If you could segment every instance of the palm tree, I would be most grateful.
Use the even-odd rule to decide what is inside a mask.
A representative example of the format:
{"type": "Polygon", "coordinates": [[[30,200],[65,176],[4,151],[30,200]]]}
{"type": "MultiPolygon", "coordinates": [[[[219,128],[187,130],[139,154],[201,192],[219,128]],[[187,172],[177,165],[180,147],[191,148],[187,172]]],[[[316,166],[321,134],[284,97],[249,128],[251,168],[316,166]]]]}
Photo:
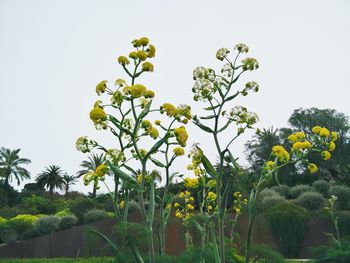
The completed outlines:
{"type": "Polygon", "coordinates": [[[20,149],[12,150],[1,147],[0,152],[0,177],[4,178],[4,184],[5,186],[9,186],[9,181],[10,183],[13,179],[17,180],[17,184],[19,185],[21,181],[22,180],[31,178],[30,177],[30,173],[24,168],[20,166],[23,164],[28,164],[32,162],[28,159],[24,158],[20,158],[18,154],[20,151],[20,149]]]}
{"type": "Polygon", "coordinates": [[[62,169],[57,165],[49,165],[51,166],[45,168],[45,170],[40,173],[36,178],[36,182],[43,186],[43,187],[47,187],[49,190],[50,195],[52,196],[53,194],[54,189],[57,188],[61,190],[63,190],[65,186],[65,182],[62,169]]]}
{"type": "MultiPolygon", "coordinates": [[[[83,176],[89,172],[95,172],[96,168],[100,165],[104,163],[106,159],[103,153],[99,154],[92,153],[91,156],[88,157],[88,160],[84,160],[80,165],[83,169],[77,172],[77,177],[79,178],[83,176]]],[[[92,196],[93,198],[97,196],[96,195],[97,188],[95,184],[93,184],[93,189],[92,196]]]]}
{"type": "Polygon", "coordinates": [[[75,176],[66,174],[64,175],[63,175],[65,191],[65,196],[67,196],[67,193],[68,195],[70,185],[74,185],[77,181],[78,178],[75,176]]]}

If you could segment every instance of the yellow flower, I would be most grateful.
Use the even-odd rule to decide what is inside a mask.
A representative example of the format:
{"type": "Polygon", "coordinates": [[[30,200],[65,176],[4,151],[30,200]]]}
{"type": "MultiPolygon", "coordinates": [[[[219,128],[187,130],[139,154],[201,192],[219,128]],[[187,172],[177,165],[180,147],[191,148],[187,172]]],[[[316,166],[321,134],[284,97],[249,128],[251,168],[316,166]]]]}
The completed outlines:
{"type": "Polygon", "coordinates": [[[140,185],[142,181],[142,174],[138,174],[136,177],[136,180],[140,185]]]}
{"type": "Polygon", "coordinates": [[[294,134],[292,134],[288,136],[288,140],[292,143],[299,141],[298,140],[297,136],[294,134]]]}
{"type": "Polygon", "coordinates": [[[194,206],[191,204],[187,204],[186,208],[189,210],[193,210],[192,211],[194,210],[194,206]]]}
{"type": "Polygon", "coordinates": [[[152,127],[149,133],[150,135],[153,139],[157,139],[159,135],[159,134],[158,130],[154,127],[152,127]]]}
{"type": "Polygon", "coordinates": [[[161,125],[161,121],[160,120],[156,120],[155,123],[155,125],[159,125],[157,126],[161,125]]]}
{"type": "Polygon", "coordinates": [[[308,141],[304,141],[302,142],[298,141],[294,143],[292,147],[292,150],[301,150],[308,149],[312,146],[310,142],[308,141]]]}
{"type": "Polygon", "coordinates": [[[180,205],[177,201],[174,205],[175,208],[178,208],[180,205]]]}
{"type": "Polygon", "coordinates": [[[140,98],[140,102],[141,106],[142,109],[146,107],[148,105],[150,101],[148,99],[144,98],[140,98]]]}
{"type": "Polygon", "coordinates": [[[118,63],[124,66],[130,64],[130,61],[124,56],[119,56],[118,61],[118,63]]]}
{"type": "Polygon", "coordinates": [[[242,211],[238,208],[235,208],[235,210],[236,214],[240,214],[241,212],[242,211]]]}
{"type": "Polygon", "coordinates": [[[147,46],[149,43],[149,39],[147,37],[143,37],[139,39],[138,42],[139,44],[143,46],[147,46]]]}
{"type": "Polygon", "coordinates": [[[214,192],[210,191],[209,191],[207,195],[207,200],[211,201],[215,201],[217,197],[217,196],[214,192]]]}
{"type": "Polygon", "coordinates": [[[171,105],[173,104],[168,103],[164,103],[161,107],[161,113],[163,113],[165,111],[167,115],[167,116],[172,117],[176,115],[176,110],[175,106],[171,105]]]}
{"type": "Polygon", "coordinates": [[[190,202],[193,202],[194,200],[193,196],[192,198],[191,196],[189,199],[190,202]]]}
{"type": "Polygon", "coordinates": [[[133,52],[129,53],[129,57],[133,59],[137,59],[138,58],[137,53],[136,51],[131,51],[133,52]]]}
{"type": "Polygon", "coordinates": [[[236,198],[237,198],[242,194],[240,192],[236,192],[232,195],[236,198]]]}
{"type": "Polygon", "coordinates": [[[180,192],[179,197],[179,198],[183,198],[185,194],[183,193],[185,192],[180,192]]]}
{"type": "Polygon", "coordinates": [[[181,212],[177,211],[175,215],[177,218],[182,218],[182,216],[181,212]]]}
{"type": "Polygon", "coordinates": [[[335,150],[336,146],[334,142],[332,140],[328,145],[328,150],[331,152],[335,150]]]}
{"type": "Polygon", "coordinates": [[[311,174],[316,173],[318,169],[316,165],[317,164],[311,163],[308,165],[308,169],[311,174]]]}
{"type": "Polygon", "coordinates": [[[150,90],[146,90],[145,94],[144,92],[144,97],[147,98],[154,98],[155,94],[154,91],[150,90]]]}
{"type": "Polygon", "coordinates": [[[90,111],[90,119],[96,124],[101,123],[101,122],[106,120],[107,118],[105,111],[101,108],[99,107],[94,107],[93,110],[90,111]]]}
{"type": "Polygon", "coordinates": [[[328,137],[330,133],[330,131],[326,128],[322,128],[319,133],[320,136],[323,137],[328,137]]]}
{"type": "Polygon", "coordinates": [[[112,103],[115,104],[121,105],[123,101],[123,94],[119,91],[115,91],[112,96],[111,99],[112,103]]]}
{"type": "Polygon", "coordinates": [[[131,96],[135,98],[139,98],[139,97],[143,96],[146,91],[146,87],[144,85],[140,84],[136,84],[130,87],[130,92],[131,96]]]}
{"type": "Polygon", "coordinates": [[[115,81],[115,85],[120,87],[125,86],[127,85],[125,80],[119,78],[115,81]]]}
{"type": "Polygon", "coordinates": [[[185,178],[184,180],[184,184],[186,188],[197,188],[199,184],[198,178],[185,178]]]}
{"type": "Polygon", "coordinates": [[[191,107],[188,105],[183,104],[177,107],[175,115],[182,116],[183,116],[188,119],[191,119],[192,118],[191,111],[191,107]]]}
{"type": "Polygon", "coordinates": [[[209,211],[210,211],[214,208],[210,205],[209,204],[207,208],[208,210],[209,211]]]}
{"type": "Polygon", "coordinates": [[[96,91],[97,95],[101,95],[99,94],[104,93],[107,87],[106,82],[107,84],[107,80],[104,80],[100,82],[96,87],[96,91]]]}
{"type": "Polygon", "coordinates": [[[331,141],[335,142],[337,140],[338,136],[336,132],[331,132],[331,141]]]}
{"type": "Polygon", "coordinates": [[[217,187],[216,186],[216,181],[212,179],[208,181],[206,186],[210,189],[217,187]]]}
{"type": "Polygon", "coordinates": [[[150,43],[148,50],[147,48],[148,53],[148,57],[151,58],[155,57],[156,48],[151,44],[150,43]]]}
{"type": "Polygon", "coordinates": [[[272,161],[267,161],[269,162],[266,162],[264,166],[265,170],[270,171],[274,170],[276,167],[276,163],[272,161]]]}
{"type": "Polygon", "coordinates": [[[181,147],[177,147],[173,149],[174,154],[177,156],[181,156],[185,154],[184,149],[181,147]]]}
{"type": "Polygon", "coordinates": [[[130,86],[126,86],[123,88],[123,92],[125,95],[129,95],[131,91],[131,87],[130,86]]]}
{"type": "Polygon", "coordinates": [[[123,209],[125,204],[124,200],[123,200],[119,203],[119,207],[122,209],[123,209]]]}
{"type": "Polygon", "coordinates": [[[176,137],[176,139],[181,146],[184,147],[186,146],[186,143],[188,138],[188,134],[185,127],[184,126],[180,126],[180,127],[174,129],[174,133],[176,137]]]}
{"type": "Polygon", "coordinates": [[[146,60],[148,55],[147,54],[145,51],[140,51],[142,50],[138,51],[137,52],[137,58],[138,58],[142,61],[146,60]]]}
{"type": "Polygon", "coordinates": [[[319,135],[320,132],[322,128],[319,126],[315,126],[312,128],[312,132],[319,135]]]}
{"type": "Polygon", "coordinates": [[[272,148],[272,153],[277,157],[280,162],[288,162],[290,160],[290,156],[288,152],[285,150],[283,146],[277,145],[272,148]]]}
{"type": "Polygon", "coordinates": [[[154,67],[152,63],[148,62],[144,62],[142,65],[142,69],[143,71],[152,72],[154,71],[154,67]]]}
{"type": "Polygon", "coordinates": [[[109,169],[108,166],[104,165],[106,164],[102,164],[100,165],[96,168],[95,173],[100,177],[104,176],[107,172],[108,174],[109,169]]]}
{"type": "Polygon", "coordinates": [[[152,124],[151,123],[149,120],[143,120],[142,125],[141,123],[142,128],[143,128],[148,132],[150,132],[152,128],[152,124]]]}
{"type": "Polygon", "coordinates": [[[324,160],[329,160],[331,157],[331,153],[328,151],[322,151],[321,155],[324,160]]]}

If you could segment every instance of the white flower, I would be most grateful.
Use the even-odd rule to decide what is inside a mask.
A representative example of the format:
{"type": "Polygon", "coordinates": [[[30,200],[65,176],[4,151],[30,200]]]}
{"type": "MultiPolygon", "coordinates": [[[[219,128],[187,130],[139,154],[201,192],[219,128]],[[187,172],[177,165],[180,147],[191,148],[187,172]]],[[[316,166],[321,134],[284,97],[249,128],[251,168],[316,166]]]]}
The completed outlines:
{"type": "Polygon", "coordinates": [[[193,79],[196,80],[205,78],[208,74],[208,69],[204,67],[198,67],[193,70],[193,79]]]}
{"type": "Polygon", "coordinates": [[[259,88],[259,86],[257,82],[253,81],[250,81],[246,83],[245,86],[245,91],[252,90],[256,92],[258,92],[259,88]]]}
{"type": "Polygon", "coordinates": [[[237,44],[234,48],[234,49],[239,51],[241,53],[247,53],[249,51],[249,47],[246,45],[242,43],[237,44]]]}
{"type": "Polygon", "coordinates": [[[232,66],[228,63],[227,63],[225,64],[224,64],[221,70],[221,71],[225,77],[231,77],[233,72],[232,66]]]}

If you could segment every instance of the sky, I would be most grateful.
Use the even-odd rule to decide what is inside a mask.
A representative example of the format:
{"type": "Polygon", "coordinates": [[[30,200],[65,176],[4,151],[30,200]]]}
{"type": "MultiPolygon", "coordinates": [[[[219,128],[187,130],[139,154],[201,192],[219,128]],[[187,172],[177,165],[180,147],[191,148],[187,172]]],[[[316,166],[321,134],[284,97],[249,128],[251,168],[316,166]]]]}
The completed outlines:
{"type": "MultiPolygon", "coordinates": [[[[28,167],[33,179],[49,165],[56,164],[69,174],[75,174],[79,169],[79,163],[88,157],[75,149],[75,142],[78,137],[85,135],[112,146],[116,140],[109,132],[96,131],[88,116],[93,104],[98,98],[95,92],[95,85],[103,79],[113,83],[116,78],[127,78],[116,60],[119,55],[127,55],[132,49],[130,42],[136,38],[147,36],[157,49],[156,57],[152,62],[155,66],[155,72],[142,78],[141,82],[156,92],[155,106],[168,101],[177,105],[182,103],[191,104],[194,114],[201,114],[203,105],[192,101],[192,70],[199,65],[219,70],[221,64],[215,58],[216,51],[223,47],[231,49],[238,43],[246,43],[250,48],[249,56],[256,58],[260,64],[259,70],[247,73],[242,81],[254,80],[260,84],[260,92],[233,101],[232,106],[241,105],[258,114],[260,119],[257,128],[286,127],[288,118],[294,109],[315,107],[322,108],[331,108],[350,116],[349,92],[350,60],[350,1],[346,0],[302,0],[284,1],[276,0],[236,1],[180,0],[176,1],[160,0],[141,1],[75,0],[0,0],[0,146],[12,149],[21,149],[20,156],[33,161],[28,167]]],[[[190,136],[188,145],[198,142],[211,159],[215,160],[212,141],[190,123],[188,127],[190,136]]],[[[232,145],[231,149],[241,164],[246,164],[244,152],[244,142],[250,139],[254,133],[250,131],[232,145]]],[[[174,169],[188,175],[185,166],[189,161],[186,157],[175,163],[174,169]]],[[[92,190],[79,182],[72,189],[84,192],[92,190]]],[[[228,134],[221,140],[226,141],[233,134],[228,134]]]]}

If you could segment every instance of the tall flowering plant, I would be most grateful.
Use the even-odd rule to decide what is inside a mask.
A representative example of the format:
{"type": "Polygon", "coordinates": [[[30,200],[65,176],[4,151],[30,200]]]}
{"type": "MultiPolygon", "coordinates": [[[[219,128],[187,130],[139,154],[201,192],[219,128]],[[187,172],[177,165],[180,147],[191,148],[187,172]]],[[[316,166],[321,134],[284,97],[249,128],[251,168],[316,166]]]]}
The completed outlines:
{"type": "MultiPolygon", "coordinates": [[[[112,86],[105,79],[96,86],[96,94],[102,98],[96,101],[90,113],[90,118],[98,130],[104,130],[109,132],[117,139],[118,147],[110,149],[84,136],[77,139],[76,148],[84,153],[96,149],[103,151],[106,157],[106,162],[98,167],[95,171],[84,175],[84,181],[87,185],[91,182],[96,185],[103,181],[108,172],[114,175],[115,186],[114,193],[110,190],[113,201],[116,216],[119,221],[127,221],[128,205],[130,191],[136,191],[142,219],[148,234],[149,256],[149,262],[155,262],[155,252],[153,236],[153,226],[157,198],[160,210],[161,226],[160,251],[165,252],[165,228],[171,207],[168,189],[172,179],[176,174],[170,174],[170,167],[177,158],[185,154],[184,150],[188,137],[185,125],[191,117],[190,107],[186,105],[176,107],[169,103],[165,103],[159,107],[152,107],[155,95],[154,91],[139,83],[138,79],[144,74],[154,71],[154,66],[149,60],[155,56],[156,48],[150,43],[148,38],[143,37],[132,42],[134,49],[128,56],[119,56],[118,61],[129,80],[118,78],[112,86]],[[155,183],[160,173],[149,168],[155,166],[165,171],[165,183],[163,197],[155,198],[155,183]],[[154,117],[155,113],[168,115],[169,120],[164,123],[154,117]],[[103,101],[102,96],[108,99],[103,101]]],[[[133,248],[137,262],[143,262],[138,250],[133,248]]]]}

